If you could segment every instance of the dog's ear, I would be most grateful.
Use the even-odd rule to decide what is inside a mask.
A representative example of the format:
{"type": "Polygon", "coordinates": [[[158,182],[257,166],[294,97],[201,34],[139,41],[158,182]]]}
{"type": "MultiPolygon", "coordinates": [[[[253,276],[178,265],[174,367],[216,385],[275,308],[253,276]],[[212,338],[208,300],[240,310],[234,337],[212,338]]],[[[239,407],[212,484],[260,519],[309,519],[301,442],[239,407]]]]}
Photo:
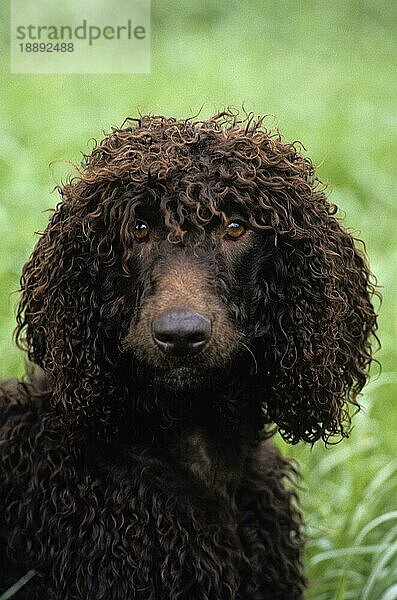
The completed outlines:
{"type": "Polygon", "coordinates": [[[364,254],[356,247],[354,238],[343,228],[335,217],[336,207],[329,204],[323,191],[317,190],[306,183],[300,190],[290,186],[283,192],[282,203],[278,200],[271,209],[267,198],[267,214],[272,212],[274,227],[273,261],[268,262],[262,276],[262,303],[260,314],[262,332],[257,342],[267,375],[267,394],[265,412],[268,420],[276,423],[285,439],[294,443],[300,440],[312,442],[320,438],[326,440],[331,436],[348,436],[350,428],[350,407],[355,411],[359,408],[357,396],[365,384],[371,359],[371,337],[376,332],[376,316],[371,301],[375,290],[364,254]]]}
{"type": "Polygon", "coordinates": [[[79,425],[86,425],[94,420],[96,427],[101,423],[105,424],[109,414],[109,398],[114,391],[117,372],[114,367],[118,354],[117,340],[110,339],[117,327],[112,326],[113,322],[123,322],[119,312],[123,310],[122,286],[125,279],[116,266],[122,262],[116,258],[118,241],[116,228],[106,227],[106,216],[101,198],[111,197],[112,191],[99,189],[80,181],[66,186],[61,191],[62,199],[23,270],[21,280],[21,298],[17,315],[17,327],[15,331],[17,343],[28,352],[29,359],[41,367],[52,381],[54,406],[79,425]]]}

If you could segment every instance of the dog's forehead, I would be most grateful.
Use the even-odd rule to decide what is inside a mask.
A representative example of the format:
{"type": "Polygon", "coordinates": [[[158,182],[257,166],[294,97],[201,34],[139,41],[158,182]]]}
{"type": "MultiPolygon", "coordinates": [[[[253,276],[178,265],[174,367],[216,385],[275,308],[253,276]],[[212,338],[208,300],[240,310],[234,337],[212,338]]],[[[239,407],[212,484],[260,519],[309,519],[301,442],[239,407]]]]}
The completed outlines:
{"type": "Polygon", "coordinates": [[[153,223],[162,223],[169,228],[174,223],[202,226],[226,224],[232,217],[249,219],[249,208],[235,201],[230,197],[211,196],[211,190],[207,189],[205,194],[198,197],[189,195],[189,190],[180,187],[174,189],[171,185],[169,189],[164,188],[148,194],[135,203],[131,214],[133,219],[144,219],[153,223]]]}

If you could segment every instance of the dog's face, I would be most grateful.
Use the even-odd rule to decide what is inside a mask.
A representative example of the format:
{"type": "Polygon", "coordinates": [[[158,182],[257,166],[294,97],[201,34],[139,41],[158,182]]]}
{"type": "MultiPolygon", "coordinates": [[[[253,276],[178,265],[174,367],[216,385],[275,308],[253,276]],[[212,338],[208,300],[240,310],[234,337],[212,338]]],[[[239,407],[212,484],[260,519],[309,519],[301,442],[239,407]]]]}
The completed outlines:
{"type": "Polygon", "coordinates": [[[237,122],[233,116],[219,115],[205,122],[146,117],[134,127],[113,130],[86,158],[75,179],[60,190],[62,198],[21,277],[22,298],[18,312],[17,338],[35,362],[52,377],[54,402],[70,420],[93,428],[117,431],[129,406],[139,419],[138,405],[148,409],[163,397],[158,390],[176,394],[198,392],[216,383],[218,393],[223,385],[225,402],[231,404],[232,389],[260,408],[266,422],[275,422],[286,439],[311,441],[349,433],[349,403],[358,408],[356,398],[365,383],[371,359],[371,336],[376,330],[376,315],[370,299],[375,291],[364,255],[355,247],[355,240],[340,224],[316,178],[312,162],[300,154],[295,144],[288,144],[261,128],[261,121],[237,122]]]}
{"type": "Polygon", "coordinates": [[[153,385],[176,391],[209,386],[216,380],[248,376],[255,367],[255,359],[249,352],[255,322],[259,273],[263,268],[263,263],[269,255],[265,234],[254,230],[247,215],[226,204],[220,214],[207,219],[198,231],[196,213],[185,214],[183,235],[180,243],[170,240],[170,231],[165,222],[165,216],[158,207],[149,205],[138,206],[131,227],[133,231],[131,252],[134,257],[134,308],[128,332],[123,341],[123,349],[130,354],[138,366],[137,372],[150,377],[153,385]]]}

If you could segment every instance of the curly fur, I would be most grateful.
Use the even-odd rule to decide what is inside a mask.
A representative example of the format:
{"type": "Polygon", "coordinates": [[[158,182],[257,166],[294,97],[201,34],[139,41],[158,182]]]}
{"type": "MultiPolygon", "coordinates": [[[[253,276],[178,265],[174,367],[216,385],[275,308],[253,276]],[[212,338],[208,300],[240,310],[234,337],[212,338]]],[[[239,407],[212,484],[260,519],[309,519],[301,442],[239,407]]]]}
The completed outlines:
{"type": "Polygon", "coordinates": [[[329,203],[309,159],[301,155],[298,144],[288,144],[262,127],[262,119],[239,121],[235,115],[223,113],[201,122],[147,116],[124,128],[114,130],[88,155],[72,180],[60,190],[61,200],[23,271],[16,338],[40,372],[24,382],[13,380],[3,383],[0,408],[2,449],[0,591],[32,568],[37,573],[16,597],[70,599],[291,599],[303,598],[301,519],[294,489],[295,471],[267,439],[277,429],[289,443],[348,436],[352,412],[359,408],[357,397],[366,381],[377,322],[371,299],[375,291],[365,257],[336,218],[336,207],[329,203]],[[193,357],[169,358],[155,346],[150,326],[156,316],[175,307],[188,307],[207,316],[213,327],[206,349],[193,357]],[[232,218],[244,223],[247,231],[238,239],[227,239],[225,227],[232,218]],[[138,242],[133,231],[138,221],[149,223],[150,237],[138,242]]]}

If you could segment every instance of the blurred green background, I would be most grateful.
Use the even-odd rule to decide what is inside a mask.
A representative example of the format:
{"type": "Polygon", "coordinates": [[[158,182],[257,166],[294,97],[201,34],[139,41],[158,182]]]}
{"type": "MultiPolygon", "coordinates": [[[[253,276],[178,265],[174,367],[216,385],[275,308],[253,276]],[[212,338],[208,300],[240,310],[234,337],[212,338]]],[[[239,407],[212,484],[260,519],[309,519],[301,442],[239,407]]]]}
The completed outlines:
{"type": "Polygon", "coordinates": [[[67,161],[79,162],[82,153],[91,151],[90,137],[98,138],[113,125],[120,125],[126,117],[148,112],[186,118],[200,110],[203,118],[229,105],[269,116],[268,126],[278,126],[286,139],[300,139],[317,166],[321,179],[329,183],[329,196],[346,214],[346,225],[365,241],[372,268],[383,288],[380,325],[382,374],[371,382],[361,400],[366,410],[355,419],[356,426],[350,439],[335,447],[323,448],[319,442],[314,448],[280,446],[301,463],[304,477],[303,506],[308,526],[307,570],[310,582],[308,598],[319,600],[337,599],[378,600],[397,600],[397,387],[396,350],[397,308],[396,196],[397,184],[397,2],[382,0],[225,1],[207,0],[181,3],[173,0],[152,0],[152,72],[146,75],[10,75],[9,70],[9,8],[2,2],[0,18],[2,25],[1,49],[0,236],[0,375],[22,373],[22,357],[11,343],[19,273],[37,238],[33,232],[44,229],[49,214],[42,211],[57,204],[57,194],[51,190],[72,170],[67,161]]]}

